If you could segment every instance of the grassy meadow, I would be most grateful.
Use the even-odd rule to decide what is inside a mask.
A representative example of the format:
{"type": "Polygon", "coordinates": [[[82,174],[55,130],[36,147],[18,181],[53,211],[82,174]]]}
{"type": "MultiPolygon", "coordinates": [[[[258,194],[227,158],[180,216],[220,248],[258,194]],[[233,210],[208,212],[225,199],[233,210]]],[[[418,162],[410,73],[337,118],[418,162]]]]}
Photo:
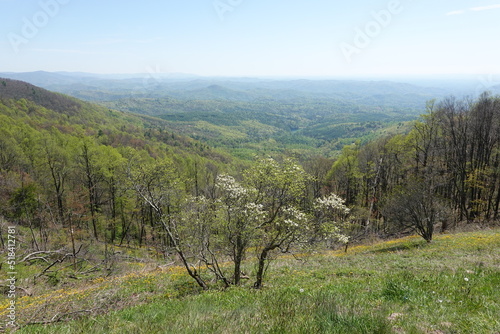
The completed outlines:
{"type": "MultiPolygon", "coordinates": [[[[133,271],[121,275],[69,282],[65,287],[60,284],[52,289],[17,298],[17,314],[20,326],[15,333],[94,333],[371,333],[500,333],[500,229],[461,233],[437,235],[431,244],[416,236],[388,241],[375,241],[370,244],[352,246],[345,254],[343,250],[309,254],[285,255],[274,260],[268,270],[264,289],[258,290],[250,288],[253,282],[251,262],[246,264],[250,279],[241,286],[222,291],[201,292],[181,267],[157,267],[138,262],[133,271]]],[[[0,307],[0,317],[5,318],[5,301],[0,307]]]]}

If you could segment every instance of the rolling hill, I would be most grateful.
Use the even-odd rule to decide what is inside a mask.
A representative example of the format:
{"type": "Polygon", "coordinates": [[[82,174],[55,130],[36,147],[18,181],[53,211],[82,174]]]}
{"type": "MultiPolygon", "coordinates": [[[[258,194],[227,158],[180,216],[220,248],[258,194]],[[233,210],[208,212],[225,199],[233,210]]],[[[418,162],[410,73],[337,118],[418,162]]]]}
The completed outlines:
{"type": "Polygon", "coordinates": [[[425,111],[426,101],[445,96],[452,90],[445,87],[439,88],[389,81],[326,80],[235,78],[207,78],[185,75],[167,76],[159,74],[115,75],[97,75],[81,73],[65,73],[33,72],[29,73],[6,73],[12,77],[23,78],[47,88],[82,99],[95,102],[110,109],[152,116],[163,119],[166,127],[171,131],[206,143],[211,146],[224,149],[241,158],[249,159],[256,153],[278,153],[289,152],[301,156],[319,155],[335,156],[344,144],[360,140],[364,142],[384,134],[404,131],[403,123],[415,119],[425,111]]]}

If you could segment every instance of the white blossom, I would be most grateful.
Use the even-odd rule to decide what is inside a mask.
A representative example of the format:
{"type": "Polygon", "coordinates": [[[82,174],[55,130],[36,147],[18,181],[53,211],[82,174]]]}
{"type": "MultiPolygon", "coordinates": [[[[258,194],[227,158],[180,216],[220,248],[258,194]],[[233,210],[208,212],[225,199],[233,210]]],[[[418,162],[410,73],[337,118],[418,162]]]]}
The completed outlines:
{"type": "Polygon", "coordinates": [[[306,221],[307,217],[306,214],[294,207],[285,207],[283,210],[284,214],[292,219],[292,220],[301,222],[306,221]]]}
{"type": "Polygon", "coordinates": [[[307,218],[306,214],[294,207],[285,207],[283,210],[284,218],[283,222],[286,226],[295,228],[300,226],[307,222],[307,218]]]}
{"type": "Polygon", "coordinates": [[[248,191],[243,187],[231,176],[224,174],[222,174],[217,176],[216,182],[216,186],[223,191],[226,192],[229,198],[236,199],[246,195],[248,191]]]}
{"type": "Polygon", "coordinates": [[[338,233],[337,238],[341,243],[346,244],[349,242],[350,237],[345,235],[339,234],[338,233]]]}
{"type": "Polygon", "coordinates": [[[319,210],[339,210],[347,214],[351,211],[345,205],[345,200],[335,194],[331,193],[333,194],[319,198],[318,197],[315,201],[315,208],[319,210]]]}
{"type": "Polygon", "coordinates": [[[251,202],[249,202],[244,205],[242,209],[242,214],[245,216],[257,221],[262,220],[266,217],[266,213],[262,204],[258,204],[251,202]]]}

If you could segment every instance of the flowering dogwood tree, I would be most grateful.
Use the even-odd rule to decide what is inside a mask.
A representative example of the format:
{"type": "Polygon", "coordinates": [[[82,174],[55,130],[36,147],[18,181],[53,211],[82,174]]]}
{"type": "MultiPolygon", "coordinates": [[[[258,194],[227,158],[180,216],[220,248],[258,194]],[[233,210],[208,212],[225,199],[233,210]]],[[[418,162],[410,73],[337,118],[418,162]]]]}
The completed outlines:
{"type": "Polygon", "coordinates": [[[302,232],[308,228],[309,217],[301,210],[300,205],[306,197],[306,183],[310,178],[300,165],[291,159],[286,159],[280,163],[270,158],[261,160],[245,174],[245,183],[256,190],[256,202],[261,204],[266,214],[263,220],[258,227],[258,242],[256,246],[259,251],[255,288],[261,288],[265,269],[269,260],[269,256],[272,251],[279,249],[283,252],[288,251],[293,244],[299,241],[302,232]]]}
{"type": "Polygon", "coordinates": [[[315,215],[316,217],[315,222],[317,230],[316,229],[316,234],[328,240],[332,238],[336,239],[347,246],[349,241],[349,237],[342,233],[340,228],[345,217],[350,213],[350,209],[344,204],[345,200],[332,193],[332,194],[318,198],[314,202],[315,215]]]}
{"type": "Polygon", "coordinates": [[[230,175],[221,174],[216,177],[214,189],[208,196],[189,196],[182,193],[179,180],[169,162],[155,163],[147,167],[141,167],[130,174],[135,190],[154,210],[169,239],[172,246],[184,265],[188,273],[204,289],[208,289],[209,273],[226,286],[241,284],[241,265],[249,248],[256,249],[258,259],[254,288],[262,287],[265,271],[268,266],[271,255],[277,251],[289,252],[293,247],[311,242],[311,235],[320,235],[326,238],[334,237],[346,243],[349,239],[340,233],[338,222],[349,212],[342,199],[335,195],[318,198],[312,204],[307,195],[307,182],[312,179],[293,159],[286,159],[281,162],[268,158],[259,161],[244,173],[243,178],[240,182],[230,175]]]}

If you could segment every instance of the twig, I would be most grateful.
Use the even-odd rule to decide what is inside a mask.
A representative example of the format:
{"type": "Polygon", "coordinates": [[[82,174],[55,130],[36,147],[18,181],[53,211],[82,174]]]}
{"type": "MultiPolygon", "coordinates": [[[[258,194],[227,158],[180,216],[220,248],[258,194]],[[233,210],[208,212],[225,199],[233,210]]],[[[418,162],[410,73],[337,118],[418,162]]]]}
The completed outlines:
{"type": "Polygon", "coordinates": [[[88,270],[84,272],[80,272],[77,274],[83,275],[88,274],[93,272],[98,271],[100,270],[101,264],[98,264],[88,270]]]}
{"type": "Polygon", "coordinates": [[[35,275],[35,279],[42,276],[43,275],[52,267],[58,263],[61,263],[68,257],[73,255],[70,253],[66,253],[62,258],[55,261],[47,267],[39,274],[36,277],[35,275]]]}
{"type": "Polygon", "coordinates": [[[57,313],[49,320],[37,321],[31,321],[25,324],[24,326],[34,325],[45,324],[49,324],[58,322],[63,321],[63,318],[68,316],[71,315],[81,313],[91,313],[96,309],[91,309],[89,310],[79,310],[65,313],[61,314],[57,313]]]}

